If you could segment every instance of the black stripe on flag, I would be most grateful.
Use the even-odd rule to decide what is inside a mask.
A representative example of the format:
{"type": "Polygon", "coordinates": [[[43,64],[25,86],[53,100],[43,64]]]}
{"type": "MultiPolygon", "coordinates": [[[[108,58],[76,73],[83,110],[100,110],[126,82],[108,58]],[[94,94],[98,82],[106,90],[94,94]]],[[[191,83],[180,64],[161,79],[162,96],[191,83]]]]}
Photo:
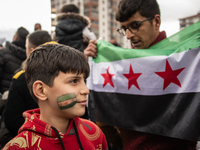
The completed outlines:
{"type": "Polygon", "coordinates": [[[196,141],[200,139],[200,93],[185,93],[173,94],[154,96],[150,96],[132,95],[126,94],[112,93],[98,92],[91,90],[89,96],[89,102],[88,106],[90,119],[95,122],[98,121],[103,123],[141,132],[150,133],[164,136],[196,141]]]}

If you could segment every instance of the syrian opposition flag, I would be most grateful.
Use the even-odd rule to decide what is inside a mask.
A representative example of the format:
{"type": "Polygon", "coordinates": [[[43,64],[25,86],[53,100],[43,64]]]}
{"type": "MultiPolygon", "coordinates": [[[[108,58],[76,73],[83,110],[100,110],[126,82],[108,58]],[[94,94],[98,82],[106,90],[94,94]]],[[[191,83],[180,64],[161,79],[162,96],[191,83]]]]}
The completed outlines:
{"type": "Polygon", "coordinates": [[[200,22],[199,22],[184,29],[172,36],[147,49],[127,49],[116,47],[109,43],[102,40],[97,42],[98,52],[98,57],[89,61],[91,72],[87,82],[87,84],[90,90],[88,107],[91,120],[132,130],[138,131],[171,137],[196,141],[200,139],[200,22]]]}

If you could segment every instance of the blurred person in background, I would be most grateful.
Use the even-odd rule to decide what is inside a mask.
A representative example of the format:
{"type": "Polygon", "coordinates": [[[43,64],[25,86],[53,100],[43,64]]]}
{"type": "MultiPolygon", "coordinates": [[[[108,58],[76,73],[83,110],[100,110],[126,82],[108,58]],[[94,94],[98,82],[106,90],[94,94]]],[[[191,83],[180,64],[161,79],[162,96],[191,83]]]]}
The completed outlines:
{"type": "Polygon", "coordinates": [[[115,46],[121,47],[117,42],[117,41],[113,36],[110,40],[110,43],[114,45],[115,46]]]}
{"type": "MultiPolygon", "coordinates": [[[[2,127],[0,131],[0,148],[1,148],[10,140],[18,134],[18,131],[21,126],[24,122],[25,121],[22,115],[24,111],[31,109],[39,108],[38,107],[38,105],[34,100],[30,94],[27,85],[25,77],[25,73],[22,66],[21,70],[14,75],[9,89],[9,93],[6,104],[4,110],[3,116],[4,122],[2,123],[2,127]]],[[[26,56],[28,57],[33,50],[40,45],[51,41],[51,37],[48,33],[47,31],[35,31],[27,36],[26,41],[26,56]]]]}
{"type": "Polygon", "coordinates": [[[2,93],[3,94],[7,89],[8,91],[12,78],[12,77],[17,69],[20,68],[21,64],[26,58],[26,51],[25,47],[26,37],[29,33],[28,30],[23,27],[19,27],[21,28],[18,28],[13,38],[13,42],[11,42],[11,43],[7,41],[4,49],[3,47],[0,52],[0,93],[2,93]]]}
{"type": "Polygon", "coordinates": [[[0,38],[0,49],[3,48],[3,44],[5,40],[5,38],[0,38]]]}
{"type": "Polygon", "coordinates": [[[72,4],[68,4],[61,7],[61,8],[59,13],[56,19],[57,21],[55,33],[56,39],[58,43],[73,47],[73,48],[77,49],[82,52],[84,51],[84,49],[87,45],[88,42],[89,44],[89,40],[96,40],[96,38],[95,34],[88,29],[89,28],[91,23],[88,17],[79,14],[79,9],[76,5],[72,4]]]}
{"type": "MultiPolygon", "coordinates": [[[[16,32],[13,38],[13,42],[11,43],[7,41],[5,47],[3,47],[0,51],[0,93],[2,96],[0,103],[1,107],[0,108],[0,123],[1,123],[3,119],[2,114],[6,101],[8,94],[8,90],[10,86],[12,79],[12,77],[17,69],[20,68],[21,64],[26,58],[26,51],[25,47],[26,37],[29,33],[24,27],[19,27],[16,32]]],[[[0,124],[1,128],[3,127],[0,124]]],[[[0,139],[1,142],[3,140],[1,139],[0,139]]]]}
{"type": "Polygon", "coordinates": [[[42,30],[41,24],[40,23],[36,23],[34,26],[34,31],[38,31],[42,30]]]}

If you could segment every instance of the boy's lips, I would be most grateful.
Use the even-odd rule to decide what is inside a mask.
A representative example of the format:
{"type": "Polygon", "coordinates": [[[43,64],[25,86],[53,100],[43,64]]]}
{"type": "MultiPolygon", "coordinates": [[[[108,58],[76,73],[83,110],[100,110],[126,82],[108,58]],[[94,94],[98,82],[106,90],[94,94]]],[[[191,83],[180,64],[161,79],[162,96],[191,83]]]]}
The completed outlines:
{"type": "Polygon", "coordinates": [[[87,100],[84,100],[76,102],[78,103],[85,106],[86,104],[87,106],[87,100]]]}

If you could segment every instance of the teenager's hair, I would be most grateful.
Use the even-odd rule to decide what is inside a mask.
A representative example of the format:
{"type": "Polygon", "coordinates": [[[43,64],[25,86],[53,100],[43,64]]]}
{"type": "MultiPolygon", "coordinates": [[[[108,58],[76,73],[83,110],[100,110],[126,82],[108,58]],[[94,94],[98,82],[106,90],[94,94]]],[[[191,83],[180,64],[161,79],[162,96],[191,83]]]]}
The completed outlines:
{"type": "Polygon", "coordinates": [[[21,40],[25,41],[28,34],[29,34],[28,30],[23,27],[19,27],[17,30],[15,35],[17,36],[17,40],[21,40]]]}
{"type": "Polygon", "coordinates": [[[160,9],[158,4],[156,0],[121,0],[119,4],[117,9],[116,14],[115,16],[117,21],[122,22],[127,21],[131,16],[137,12],[139,12],[141,16],[148,18],[149,17],[155,16],[157,14],[161,15],[160,14],[160,9]]]}
{"type": "Polygon", "coordinates": [[[72,4],[66,4],[68,5],[63,5],[60,10],[59,12],[62,13],[69,13],[67,12],[79,13],[79,9],[76,5],[72,4]]]}
{"type": "Polygon", "coordinates": [[[32,48],[36,48],[38,46],[47,42],[50,42],[51,41],[51,37],[47,31],[36,31],[32,33],[27,36],[29,43],[29,48],[34,47],[32,48]]]}
{"type": "Polygon", "coordinates": [[[27,83],[30,93],[35,100],[38,101],[37,97],[33,94],[33,92],[32,88],[35,81],[39,80],[50,87],[52,87],[54,82],[54,78],[58,76],[60,71],[64,73],[69,73],[84,74],[84,78],[86,79],[89,75],[89,66],[87,61],[86,58],[83,53],[71,47],[60,44],[46,44],[38,47],[33,51],[27,59],[26,64],[25,71],[25,75],[27,83]]]}

